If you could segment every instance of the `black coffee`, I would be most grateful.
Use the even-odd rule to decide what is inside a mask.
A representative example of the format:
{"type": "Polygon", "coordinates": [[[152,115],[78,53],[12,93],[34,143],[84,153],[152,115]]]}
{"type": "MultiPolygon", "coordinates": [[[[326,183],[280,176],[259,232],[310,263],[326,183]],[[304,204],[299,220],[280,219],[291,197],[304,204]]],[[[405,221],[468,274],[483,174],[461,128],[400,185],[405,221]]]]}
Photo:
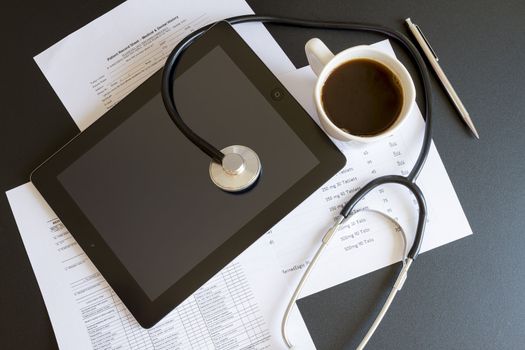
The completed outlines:
{"type": "Polygon", "coordinates": [[[344,64],[335,69],[328,78],[322,88],[321,100],[326,114],[336,126],[351,134],[361,136],[372,136],[388,129],[395,121],[399,115],[403,104],[403,98],[402,89],[399,81],[392,71],[382,64],[371,59],[355,59],[344,64]]]}

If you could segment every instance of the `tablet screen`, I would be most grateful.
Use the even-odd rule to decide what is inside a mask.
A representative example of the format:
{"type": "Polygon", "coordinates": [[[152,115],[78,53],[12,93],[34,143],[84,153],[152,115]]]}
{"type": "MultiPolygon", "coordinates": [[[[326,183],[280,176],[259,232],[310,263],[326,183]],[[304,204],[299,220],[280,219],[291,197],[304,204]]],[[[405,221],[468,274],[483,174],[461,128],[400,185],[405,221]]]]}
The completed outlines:
{"type": "Polygon", "coordinates": [[[221,47],[217,46],[179,76],[174,87],[177,106],[182,117],[193,130],[218,148],[239,144],[252,148],[262,161],[262,174],[256,186],[250,191],[240,194],[227,193],[216,188],[208,176],[209,158],[185,138],[174,125],[165,111],[160,95],[156,95],[60,173],[57,179],[132,276],[152,301],[158,297],[177,281],[318,165],[319,161],[282,118],[269,101],[270,91],[261,93],[221,47]]]}

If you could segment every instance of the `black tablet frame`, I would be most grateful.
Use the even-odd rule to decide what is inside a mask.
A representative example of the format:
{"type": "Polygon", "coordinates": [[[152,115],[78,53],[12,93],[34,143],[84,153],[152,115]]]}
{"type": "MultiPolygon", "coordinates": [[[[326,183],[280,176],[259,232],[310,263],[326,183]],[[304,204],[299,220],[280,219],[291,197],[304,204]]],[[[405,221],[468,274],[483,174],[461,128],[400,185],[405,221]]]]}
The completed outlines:
{"type": "Polygon", "coordinates": [[[145,329],[153,326],[266,232],[317,189],[339,171],[347,163],[344,156],[286,89],[228,23],[221,21],[199,38],[185,53],[177,69],[177,77],[216,46],[220,46],[264,96],[319,161],[318,165],[234,234],[224,243],[156,299],[152,302],[114,253],[58,180],[58,175],[93,146],[159,93],[161,72],[157,72],[83,132],[76,136],[31,173],[30,180],[35,186],[136,319],[145,329]],[[276,99],[272,93],[278,90],[283,95],[276,99]]]}

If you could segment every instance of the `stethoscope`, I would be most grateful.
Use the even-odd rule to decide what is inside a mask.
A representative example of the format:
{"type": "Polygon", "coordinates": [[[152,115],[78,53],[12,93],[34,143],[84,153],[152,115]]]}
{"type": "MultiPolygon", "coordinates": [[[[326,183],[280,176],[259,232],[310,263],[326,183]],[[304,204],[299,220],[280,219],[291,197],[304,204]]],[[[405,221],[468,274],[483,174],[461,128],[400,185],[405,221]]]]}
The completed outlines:
{"type": "MultiPolygon", "coordinates": [[[[402,267],[389,295],[372,325],[357,348],[364,348],[388,310],[394,298],[406,279],[409,268],[417,257],[421,246],[427,215],[426,201],[422,192],[415,182],[425,163],[431,144],[431,98],[429,78],[425,64],[417,49],[406,36],[399,32],[379,25],[337,22],[327,22],[267,16],[246,15],[229,18],[224,20],[232,25],[249,22],[264,22],[299,27],[354,30],[381,33],[397,41],[410,53],[422,82],[424,103],[425,129],[421,150],[411,171],[407,176],[389,175],[379,177],[371,181],[359,190],[344,206],[332,227],[324,234],[320,246],[306,269],[289,302],[282,320],[281,329],[283,340],[289,348],[293,346],[287,334],[287,325],[290,314],[303,287],[316,263],[327,245],[343,222],[355,213],[355,208],[364,196],[377,187],[386,184],[396,184],[404,186],[414,195],[418,205],[418,219],[415,238],[409,251],[406,250],[407,240],[403,230],[402,235],[405,246],[402,267]]],[[[211,158],[210,177],[219,188],[229,192],[242,192],[253,186],[260,175],[262,166],[256,153],[249,148],[241,145],[235,145],[219,150],[197,134],[186,125],[177,110],[173,96],[173,82],[175,69],[183,52],[215,23],[212,23],[193,32],[186,37],[176,46],[168,57],[163,71],[161,91],[166,110],[174,123],[187,138],[211,158]]],[[[395,220],[383,213],[378,212],[397,224],[395,220]]]]}

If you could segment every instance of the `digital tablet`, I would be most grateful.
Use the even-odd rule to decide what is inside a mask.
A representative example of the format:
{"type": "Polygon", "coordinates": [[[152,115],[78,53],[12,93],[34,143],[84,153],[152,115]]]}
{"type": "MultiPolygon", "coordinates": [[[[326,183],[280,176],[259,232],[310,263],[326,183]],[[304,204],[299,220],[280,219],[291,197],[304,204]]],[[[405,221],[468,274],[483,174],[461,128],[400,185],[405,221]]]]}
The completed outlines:
{"type": "Polygon", "coordinates": [[[160,93],[160,72],[147,80],[92,125],[69,142],[31,173],[31,180],[79,244],[140,324],[147,328],[155,324],[241,253],[344,166],[346,159],[324,133],[228,23],[218,23],[192,45],[182,57],[174,78],[174,97],[182,117],[189,126],[205,139],[220,149],[232,145],[245,145],[256,151],[262,163],[262,173],[257,183],[248,191],[236,195],[218,189],[209,177],[210,159],[183,136],[173,123],[165,110],[160,93]]]}

